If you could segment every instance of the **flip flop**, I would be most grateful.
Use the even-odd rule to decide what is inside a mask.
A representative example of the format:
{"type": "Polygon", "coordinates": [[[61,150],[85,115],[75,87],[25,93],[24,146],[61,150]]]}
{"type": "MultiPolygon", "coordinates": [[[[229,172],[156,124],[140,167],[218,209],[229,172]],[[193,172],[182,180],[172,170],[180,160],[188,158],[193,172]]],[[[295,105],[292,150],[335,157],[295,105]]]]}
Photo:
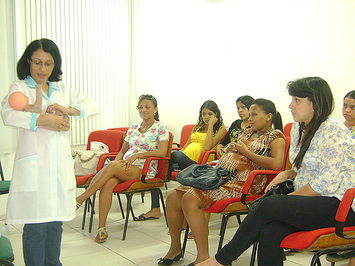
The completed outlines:
{"type": "Polygon", "coordinates": [[[155,216],[149,217],[145,217],[144,214],[144,213],[135,218],[135,221],[140,221],[153,220],[161,218],[159,217],[153,217],[155,216]]]}

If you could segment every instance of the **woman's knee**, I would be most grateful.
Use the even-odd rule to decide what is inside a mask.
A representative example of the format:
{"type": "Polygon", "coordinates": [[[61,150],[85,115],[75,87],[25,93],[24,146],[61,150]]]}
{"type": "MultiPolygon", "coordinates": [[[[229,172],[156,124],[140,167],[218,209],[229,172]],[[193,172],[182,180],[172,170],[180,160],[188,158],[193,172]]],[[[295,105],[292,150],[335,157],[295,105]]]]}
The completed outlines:
{"type": "Polygon", "coordinates": [[[182,208],[183,210],[187,210],[191,209],[196,210],[196,208],[202,209],[202,204],[199,199],[190,193],[186,193],[182,196],[181,201],[182,208]]]}
{"type": "Polygon", "coordinates": [[[185,155],[180,151],[173,151],[171,154],[171,159],[173,163],[175,163],[179,161],[180,161],[180,160],[182,156],[183,155],[185,155]]]}
{"type": "Polygon", "coordinates": [[[117,185],[119,182],[116,177],[115,179],[114,177],[112,178],[111,178],[102,186],[100,194],[101,193],[108,193],[106,192],[112,193],[114,189],[117,185]]]}
{"type": "Polygon", "coordinates": [[[168,195],[166,202],[166,208],[169,209],[174,208],[172,207],[177,207],[181,208],[181,199],[184,194],[185,193],[180,191],[174,190],[168,195]]]}

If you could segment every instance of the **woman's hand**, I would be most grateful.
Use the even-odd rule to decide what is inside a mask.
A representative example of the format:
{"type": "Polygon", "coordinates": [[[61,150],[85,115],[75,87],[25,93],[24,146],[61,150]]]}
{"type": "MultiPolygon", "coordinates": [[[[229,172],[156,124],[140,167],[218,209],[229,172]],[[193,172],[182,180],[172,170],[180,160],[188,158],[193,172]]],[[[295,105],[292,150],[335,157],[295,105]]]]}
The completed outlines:
{"type": "Polygon", "coordinates": [[[213,126],[217,123],[218,119],[215,115],[214,117],[211,117],[208,122],[208,126],[212,128],[213,128],[213,126]]]}
{"type": "Polygon", "coordinates": [[[55,113],[53,114],[60,115],[67,115],[72,114],[73,110],[72,108],[68,107],[64,107],[56,103],[52,105],[50,105],[48,106],[46,112],[50,114],[55,113]]]}
{"type": "Polygon", "coordinates": [[[235,141],[230,142],[227,146],[225,150],[227,152],[225,153],[232,152],[236,152],[234,153],[238,152],[235,141]]]}
{"type": "Polygon", "coordinates": [[[223,145],[222,144],[218,144],[216,148],[216,154],[218,159],[222,157],[222,156],[225,152],[225,149],[223,145]]]}
{"type": "Polygon", "coordinates": [[[69,121],[67,116],[62,117],[62,116],[51,114],[48,115],[50,119],[49,126],[53,128],[52,130],[59,131],[68,131],[70,127],[69,121]]]}
{"type": "Polygon", "coordinates": [[[236,144],[235,142],[235,147],[237,151],[238,152],[243,155],[245,156],[246,152],[248,152],[249,151],[247,147],[244,142],[240,141],[239,140],[236,144]]]}
{"type": "Polygon", "coordinates": [[[123,163],[122,164],[121,166],[126,168],[125,169],[125,170],[129,170],[133,162],[137,159],[137,155],[133,155],[126,160],[118,160],[123,163]]]}

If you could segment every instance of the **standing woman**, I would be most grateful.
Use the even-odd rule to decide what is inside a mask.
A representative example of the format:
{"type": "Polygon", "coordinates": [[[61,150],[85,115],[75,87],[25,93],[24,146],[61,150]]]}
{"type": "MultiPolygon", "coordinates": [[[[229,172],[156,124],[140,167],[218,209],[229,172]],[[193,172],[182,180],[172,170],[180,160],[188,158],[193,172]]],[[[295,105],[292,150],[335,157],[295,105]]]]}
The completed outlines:
{"type": "Polygon", "coordinates": [[[241,96],[236,100],[236,104],[238,112],[240,119],[235,120],[231,125],[226,135],[220,143],[221,144],[218,144],[216,148],[217,158],[220,158],[225,152],[225,148],[230,142],[235,141],[237,140],[239,135],[247,128],[249,127],[249,109],[252,104],[254,100],[254,98],[248,95],[244,95],[246,96],[241,96]]]}
{"type": "MultiPolygon", "coordinates": [[[[100,189],[99,200],[99,226],[96,237],[94,241],[101,244],[107,240],[108,234],[105,227],[108,213],[111,207],[112,201],[112,194],[113,190],[118,184],[126,181],[140,179],[141,177],[141,171],[147,158],[153,156],[160,157],[164,157],[167,153],[169,137],[169,133],[165,124],[159,121],[157,101],[153,95],[140,95],[137,107],[139,114],[142,119],[142,122],[131,125],[126,136],[121,149],[114,160],[96,174],[86,191],[77,197],[77,206],[80,206],[83,202],[100,189]]],[[[156,174],[158,164],[155,160],[151,162],[148,171],[147,178],[154,178],[156,174]]]]}
{"type": "Polygon", "coordinates": [[[23,249],[25,264],[34,266],[45,265],[62,265],[59,259],[63,221],[68,221],[75,218],[75,199],[76,187],[74,171],[74,161],[71,156],[69,129],[70,125],[65,115],[73,116],[78,119],[97,114],[99,110],[93,100],[83,96],[63,85],[51,82],[61,80],[61,58],[59,50],[55,43],[48,39],[40,39],[32,42],[28,45],[17,66],[17,75],[20,80],[11,84],[8,94],[3,100],[1,114],[5,125],[19,128],[18,144],[16,154],[7,207],[6,222],[10,224],[24,223],[23,236],[23,249]],[[28,97],[31,104],[35,102],[36,94],[35,84],[42,85],[42,114],[23,111],[16,111],[9,105],[8,98],[13,92],[20,91],[28,97]]]}
{"type": "MultiPolygon", "coordinates": [[[[288,235],[298,231],[306,231],[329,227],[334,227],[336,222],[334,218],[343,195],[348,188],[355,187],[355,181],[353,177],[355,173],[354,159],[355,155],[354,144],[350,136],[350,131],[340,122],[330,116],[333,110],[334,99],[330,88],[326,81],[318,77],[308,77],[289,82],[287,87],[292,100],[289,106],[295,122],[292,127],[291,134],[291,144],[289,153],[292,164],[292,169],[280,173],[270,184],[266,190],[270,189],[274,185],[288,179],[295,178],[295,191],[287,195],[272,195],[268,197],[257,207],[246,216],[231,241],[226,245],[213,257],[197,265],[228,265],[237,258],[255,242],[259,242],[258,255],[258,266],[278,266],[283,265],[283,258],[280,247],[281,240],[288,235]]],[[[346,221],[345,226],[355,226],[355,204],[353,204],[346,221]]]]}

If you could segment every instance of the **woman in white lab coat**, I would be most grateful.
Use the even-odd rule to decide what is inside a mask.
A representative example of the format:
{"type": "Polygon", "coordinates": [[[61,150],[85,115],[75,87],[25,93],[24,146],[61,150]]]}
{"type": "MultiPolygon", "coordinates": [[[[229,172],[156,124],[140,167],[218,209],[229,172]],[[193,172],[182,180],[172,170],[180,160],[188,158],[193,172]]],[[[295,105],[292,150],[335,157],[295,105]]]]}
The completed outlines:
{"type": "Polygon", "coordinates": [[[61,80],[61,56],[58,48],[53,41],[46,39],[40,39],[30,43],[18,63],[17,70],[19,81],[12,83],[8,93],[3,100],[1,113],[3,121],[6,126],[13,126],[19,129],[18,143],[7,207],[6,222],[12,224],[21,223],[25,224],[23,232],[23,248],[25,265],[62,265],[59,259],[62,230],[62,222],[72,220],[75,216],[75,199],[76,187],[74,171],[74,160],[72,159],[68,132],[70,125],[67,116],[73,116],[78,120],[98,113],[98,108],[93,100],[76,92],[63,85],[51,83],[61,80]],[[14,110],[10,105],[8,99],[13,92],[19,91],[28,97],[29,104],[33,104],[36,98],[36,85],[42,92],[42,101],[41,110],[35,113],[24,110],[14,110]]]}

